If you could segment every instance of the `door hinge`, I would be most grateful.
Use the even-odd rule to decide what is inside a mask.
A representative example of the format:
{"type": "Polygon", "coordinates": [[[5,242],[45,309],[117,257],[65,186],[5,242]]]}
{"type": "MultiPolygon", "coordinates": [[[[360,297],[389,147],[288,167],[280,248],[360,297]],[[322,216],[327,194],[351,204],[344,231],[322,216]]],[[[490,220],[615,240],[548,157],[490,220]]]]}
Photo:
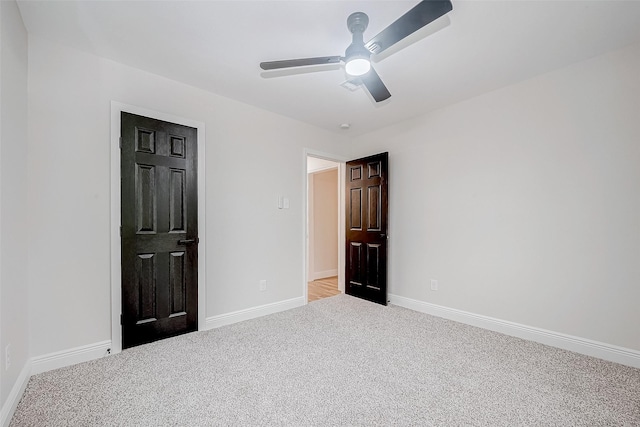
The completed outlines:
{"type": "Polygon", "coordinates": [[[121,225],[119,229],[120,237],[122,237],[122,227],[121,225]]]}
{"type": "Polygon", "coordinates": [[[119,148],[122,149],[122,137],[119,137],[119,148]]]}
{"type": "Polygon", "coordinates": [[[123,316],[121,313],[120,318],[120,324],[123,325],[123,316]]]}

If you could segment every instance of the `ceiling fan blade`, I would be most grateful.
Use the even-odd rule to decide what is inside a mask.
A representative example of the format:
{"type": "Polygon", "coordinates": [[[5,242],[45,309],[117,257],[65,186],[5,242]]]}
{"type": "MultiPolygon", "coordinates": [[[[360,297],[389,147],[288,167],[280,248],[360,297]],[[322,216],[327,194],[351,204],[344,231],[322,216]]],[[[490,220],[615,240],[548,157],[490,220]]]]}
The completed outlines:
{"type": "Polygon", "coordinates": [[[450,0],[424,0],[395,21],[365,44],[365,47],[374,54],[378,54],[390,47],[421,28],[452,10],[452,5],[450,0]]]}
{"type": "Polygon", "coordinates": [[[286,60],[263,62],[260,63],[260,67],[264,70],[270,70],[286,68],[305,66],[314,65],[322,65],[326,64],[339,63],[343,57],[337,56],[326,56],[324,57],[306,58],[300,59],[286,60]]]}
{"type": "Polygon", "coordinates": [[[376,102],[380,102],[388,99],[391,95],[387,88],[373,68],[371,68],[369,72],[359,78],[375,100],[376,102]]]}

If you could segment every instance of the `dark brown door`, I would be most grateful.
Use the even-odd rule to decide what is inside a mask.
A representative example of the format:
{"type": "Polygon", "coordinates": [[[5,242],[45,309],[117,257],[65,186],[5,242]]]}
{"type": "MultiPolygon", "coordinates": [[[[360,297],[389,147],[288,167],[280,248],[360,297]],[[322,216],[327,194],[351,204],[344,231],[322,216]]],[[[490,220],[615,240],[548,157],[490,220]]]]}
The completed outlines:
{"type": "Polygon", "coordinates": [[[388,152],[347,162],[346,167],[346,259],[345,270],[346,294],[358,297],[381,304],[387,305],[387,244],[388,188],[388,152]]]}
{"type": "Polygon", "coordinates": [[[122,318],[123,348],[129,347],[188,332],[197,330],[197,269],[198,265],[197,184],[197,129],[122,112],[121,120],[121,212],[122,318]]]}

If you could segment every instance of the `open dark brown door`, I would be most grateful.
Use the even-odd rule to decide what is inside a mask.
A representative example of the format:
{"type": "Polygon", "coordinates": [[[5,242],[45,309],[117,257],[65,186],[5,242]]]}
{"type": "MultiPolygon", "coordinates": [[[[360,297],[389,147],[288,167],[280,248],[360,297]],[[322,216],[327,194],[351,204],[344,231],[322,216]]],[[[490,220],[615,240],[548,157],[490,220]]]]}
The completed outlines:
{"type": "Polygon", "coordinates": [[[388,201],[388,152],[360,159],[346,162],[346,217],[346,243],[345,290],[347,294],[385,305],[387,304],[387,245],[388,201]]]}
{"type": "Polygon", "coordinates": [[[197,129],[122,112],[121,120],[121,214],[122,318],[123,348],[129,347],[188,332],[197,330],[197,270],[198,264],[197,187],[197,129]]]}

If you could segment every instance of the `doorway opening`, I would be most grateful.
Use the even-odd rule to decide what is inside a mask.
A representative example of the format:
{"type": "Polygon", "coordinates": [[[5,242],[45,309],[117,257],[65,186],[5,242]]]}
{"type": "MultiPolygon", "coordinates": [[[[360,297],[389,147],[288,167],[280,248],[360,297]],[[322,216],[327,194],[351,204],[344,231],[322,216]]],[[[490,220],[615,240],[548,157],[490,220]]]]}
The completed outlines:
{"type": "Polygon", "coordinates": [[[306,266],[305,270],[306,284],[305,294],[307,302],[311,302],[324,298],[336,295],[344,292],[344,245],[343,182],[344,162],[337,159],[332,159],[319,155],[307,153],[306,158],[306,181],[307,185],[306,210],[306,266]]]}

